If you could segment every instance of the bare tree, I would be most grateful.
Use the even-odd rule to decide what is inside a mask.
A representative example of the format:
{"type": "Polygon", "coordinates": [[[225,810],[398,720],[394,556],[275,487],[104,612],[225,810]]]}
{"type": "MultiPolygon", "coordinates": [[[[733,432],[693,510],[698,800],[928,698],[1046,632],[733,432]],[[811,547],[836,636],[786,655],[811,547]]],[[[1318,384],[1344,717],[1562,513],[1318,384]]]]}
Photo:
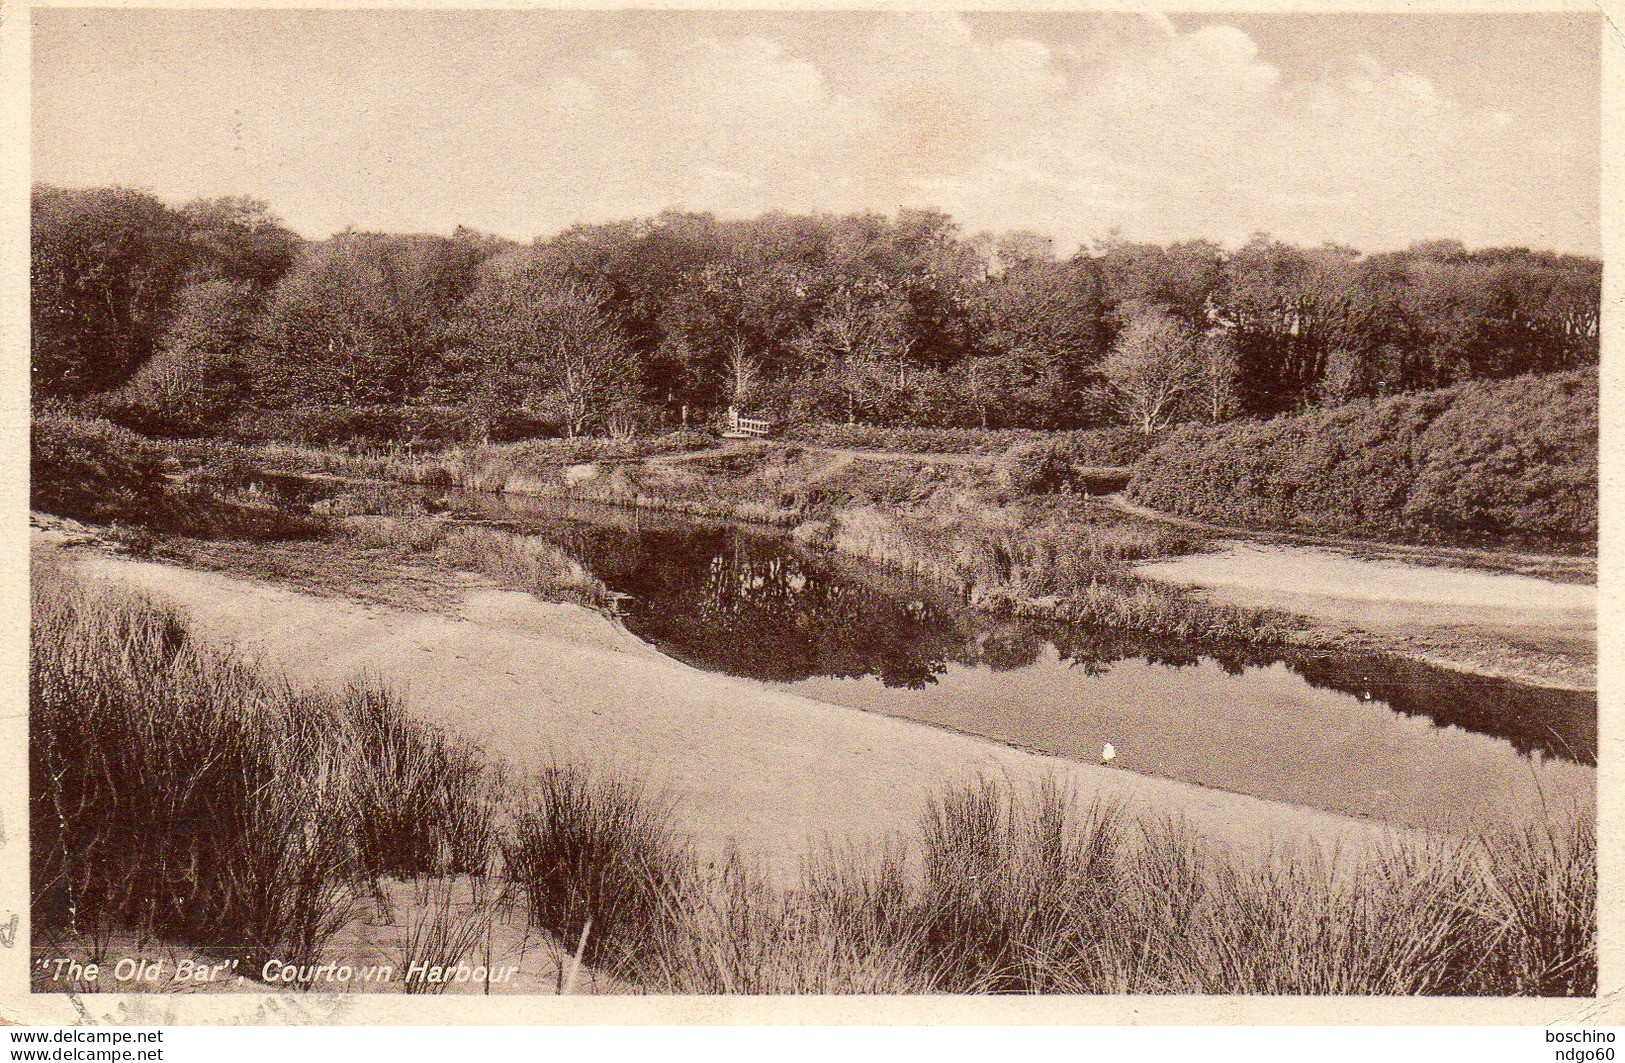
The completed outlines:
{"type": "Polygon", "coordinates": [[[635,393],[637,363],[620,325],[605,306],[603,295],[587,284],[537,268],[489,279],[463,306],[457,326],[465,353],[475,364],[474,400],[492,404],[509,403],[553,417],[569,437],[583,434],[602,423],[613,406],[635,393]]]}
{"type": "Polygon", "coordinates": [[[755,383],[760,373],[760,366],[750,354],[746,337],[737,333],[730,338],[728,349],[728,370],[731,383],[731,405],[745,409],[755,383]]]}
{"type": "Polygon", "coordinates": [[[1188,324],[1159,308],[1139,310],[1122,330],[1112,348],[1099,367],[1105,382],[1100,394],[1125,422],[1134,425],[1148,435],[1175,422],[1184,403],[1201,382],[1202,374],[1198,334],[1188,324]]]}
{"type": "Polygon", "coordinates": [[[1234,414],[1239,404],[1238,385],[1240,374],[1239,354],[1233,335],[1221,328],[1211,330],[1201,337],[1197,345],[1199,369],[1197,404],[1211,423],[1219,423],[1234,414]]]}

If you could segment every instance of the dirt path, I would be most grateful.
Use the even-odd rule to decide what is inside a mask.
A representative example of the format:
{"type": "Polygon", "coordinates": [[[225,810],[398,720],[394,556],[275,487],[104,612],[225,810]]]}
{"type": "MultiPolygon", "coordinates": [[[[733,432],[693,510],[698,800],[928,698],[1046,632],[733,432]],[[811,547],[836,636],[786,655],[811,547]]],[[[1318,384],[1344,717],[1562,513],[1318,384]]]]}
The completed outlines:
{"type": "Polygon", "coordinates": [[[985,775],[1025,782],[1053,773],[1087,797],[1117,798],[1151,815],[1183,815],[1198,829],[1247,849],[1312,840],[1356,852],[1383,828],[1333,814],[1026,752],[948,731],[818,702],[741,680],[705,673],[665,657],[597,614],[511,592],[473,591],[454,615],[416,612],[313,595],[217,574],[86,553],[86,570],[181,606],[202,638],[231,644],[298,682],[337,686],[360,674],[376,676],[405,692],[415,712],[523,769],[540,768],[555,760],[631,768],[680,800],[679,825],[708,851],[720,854],[730,840],[784,868],[793,867],[812,845],[911,835],[925,796],[948,782],[985,775]]]}
{"type": "Polygon", "coordinates": [[[967,467],[990,467],[995,459],[986,455],[968,454],[918,453],[830,447],[807,444],[791,443],[804,450],[838,456],[843,456],[849,459],[897,463],[952,465],[967,467]]]}

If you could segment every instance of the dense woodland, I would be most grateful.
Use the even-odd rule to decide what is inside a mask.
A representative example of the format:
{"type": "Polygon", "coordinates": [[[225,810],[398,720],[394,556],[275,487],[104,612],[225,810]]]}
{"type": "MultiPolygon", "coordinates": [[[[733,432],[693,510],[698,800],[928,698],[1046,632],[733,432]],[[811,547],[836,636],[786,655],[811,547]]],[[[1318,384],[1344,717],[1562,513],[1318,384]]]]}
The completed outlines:
{"type": "Polygon", "coordinates": [[[903,209],[895,217],[771,214],[745,221],[672,211],[649,219],[577,227],[527,245],[461,228],[450,236],[350,232],[306,242],[255,199],[199,200],[174,209],[140,190],[35,188],[32,200],[33,371],[35,400],[88,401],[108,416],[151,432],[198,435],[313,408],[422,413],[409,435],[514,433],[577,435],[706,422],[730,406],[782,419],[891,426],[1076,428],[1125,423],[1149,434],[1174,424],[1267,416],[1469,381],[1588,367],[1597,363],[1601,262],[1517,248],[1470,250],[1447,240],[1364,256],[1344,246],[1298,247],[1260,235],[1237,250],[1198,240],[1161,246],[1109,237],[1068,257],[1035,233],[966,235],[944,214],[903,209]]]}

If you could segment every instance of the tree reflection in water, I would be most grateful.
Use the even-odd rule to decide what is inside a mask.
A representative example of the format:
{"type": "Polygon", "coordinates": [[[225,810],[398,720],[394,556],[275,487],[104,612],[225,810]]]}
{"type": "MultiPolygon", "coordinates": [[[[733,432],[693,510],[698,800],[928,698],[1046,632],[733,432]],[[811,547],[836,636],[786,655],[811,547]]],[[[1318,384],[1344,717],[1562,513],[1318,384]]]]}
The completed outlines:
{"type": "Polygon", "coordinates": [[[1384,655],[1320,654],[1288,650],[1272,654],[1221,643],[1173,645],[1128,632],[1003,618],[974,611],[943,588],[836,555],[803,551],[784,537],[726,525],[576,503],[525,502],[513,504],[466,498],[462,502],[535,534],[547,535],[586,565],[613,590],[629,595],[624,616],[629,628],[673,656],[704,669],[770,682],[792,683],[816,677],[871,679],[887,687],[922,691],[955,666],[1009,672],[1035,665],[1050,648],[1085,677],[1103,675],[1117,661],[1140,660],[1171,669],[1210,667],[1238,676],[1247,668],[1282,663],[1312,684],[1386,705],[1399,712],[1509,740],[1518,751],[1595,764],[1597,736],[1595,694],[1538,688],[1441,669],[1384,655]]]}

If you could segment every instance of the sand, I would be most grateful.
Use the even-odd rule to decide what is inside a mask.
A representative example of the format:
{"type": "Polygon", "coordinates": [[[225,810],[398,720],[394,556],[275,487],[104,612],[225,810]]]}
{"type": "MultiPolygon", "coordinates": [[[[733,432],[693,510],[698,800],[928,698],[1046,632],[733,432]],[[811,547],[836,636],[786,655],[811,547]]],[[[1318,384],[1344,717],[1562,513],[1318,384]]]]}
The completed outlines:
{"type": "Polygon", "coordinates": [[[677,798],[676,824],[706,852],[720,855],[731,843],[784,869],[818,846],[912,836],[927,795],[947,783],[985,775],[1025,784],[1052,774],[1085,798],[1111,798],[1153,816],[1179,816],[1213,838],[1253,852],[1310,841],[1344,850],[1357,849],[1388,830],[1363,820],[1019,750],[978,738],[812,700],[745,680],[706,673],[665,656],[602,616],[578,607],[545,603],[515,592],[470,589],[454,614],[414,611],[311,594],[233,577],[88,552],[81,556],[85,571],[172,603],[187,612],[199,637],[232,645],[297,683],[337,687],[360,675],[376,677],[399,689],[421,717],[474,741],[523,772],[563,761],[638,771],[657,789],[677,798]]]}
{"type": "Polygon", "coordinates": [[[1561,582],[1511,573],[1364,557],[1333,548],[1228,540],[1214,551],[1136,566],[1140,576],[1200,589],[1211,599],[1243,607],[1276,609],[1306,617],[1335,629],[1369,632],[1388,641],[1392,649],[1439,664],[1546,685],[1590,690],[1596,687],[1597,590],[1594,585],[1561,582]]]}

